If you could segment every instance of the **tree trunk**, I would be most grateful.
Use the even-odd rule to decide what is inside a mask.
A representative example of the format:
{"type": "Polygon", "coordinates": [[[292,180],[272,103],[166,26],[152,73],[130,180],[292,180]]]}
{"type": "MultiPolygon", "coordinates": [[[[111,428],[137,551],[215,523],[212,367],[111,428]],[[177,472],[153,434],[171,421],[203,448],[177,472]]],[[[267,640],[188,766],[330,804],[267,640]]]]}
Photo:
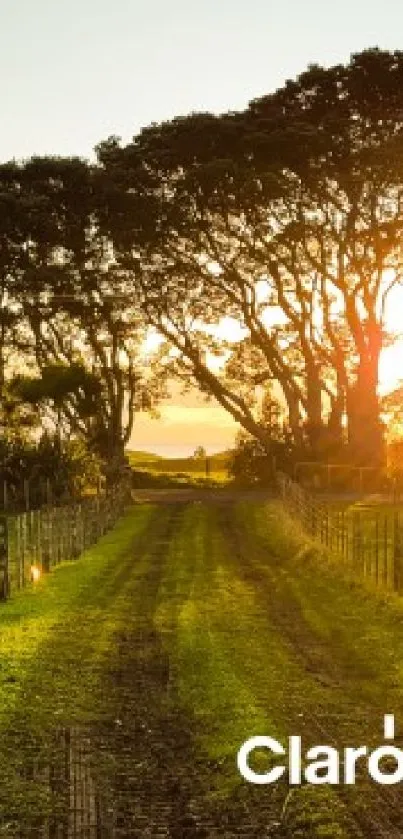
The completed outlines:
{"type": "Polygon", "coordinates": [[[294,444],[298,449],[302,449],[304,441],[303,438],[303,434],[301,418],[301,411],[300,402],[297,395],[293,389],[286,387],[284,383],[282,383],[283,391],[286,399],[288,411],[288,422],[294,444]]]}
{"type": "Polygon", "coordinates": [[[306,422],[306,430],[312,458],[320,458],[324,440],[324,425],[322,415],[322,390],[320,378],[317,371],[313,366],[309,365],[307,369],[307,388],[306,411],[307,415],[306,422]]]}
{"type": "Polygon", "coordinates": [[[352,460],[359,465],[378,466],[383,466],[385,462],[385,445],[383,429],[380,417],[380,407],[378,395],[378,371],[380,350],[361,360],[358,368],[355,382],[349,389],[347,395],[348,441],[352,460]]]}

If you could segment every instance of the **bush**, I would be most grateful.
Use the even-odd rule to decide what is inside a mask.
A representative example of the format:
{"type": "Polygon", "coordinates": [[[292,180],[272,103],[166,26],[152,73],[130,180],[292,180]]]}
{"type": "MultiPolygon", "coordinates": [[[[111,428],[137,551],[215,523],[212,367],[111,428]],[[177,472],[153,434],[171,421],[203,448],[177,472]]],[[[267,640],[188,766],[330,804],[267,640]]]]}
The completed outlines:
{"type": "Polygon", "coordinates": [[[44,434],[38,443],[22,439],[2,440],[0,444],[0,501],[6,501],[8,509],[15,510],[23,509],[28,503],[30,508],[37,508],[49,501],[53,503],[62,503],[70,499],[79,498],[87,492],[96,490],[100,477],[100,464],[94,455],[88,451],[84,444],[78,440],[61,441],[58,437],[44,434]]]}
{"type": "Polygon", "coordinates": [[[237,483],[252,485],[250,484],[267,485],[274,483],[274,466],[273,457],[262,444],[258,440],[240,437],[237,442],[237,446],[233,452],[229,465],[229,473],[237,483]]]}

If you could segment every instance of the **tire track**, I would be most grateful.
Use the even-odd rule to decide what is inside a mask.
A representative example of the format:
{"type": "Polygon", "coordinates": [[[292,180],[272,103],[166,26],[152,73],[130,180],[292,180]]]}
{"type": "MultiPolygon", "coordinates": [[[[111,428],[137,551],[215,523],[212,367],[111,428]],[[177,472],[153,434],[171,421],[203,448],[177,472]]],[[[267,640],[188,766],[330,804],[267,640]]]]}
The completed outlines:
{"type": "Polygon", "coordinates": [[[169,657],[161,638],[154,628],[154,617],[170,544],[181,527],[187,505],[181,505],[172,509],[165,526],[146,548],[148,559],[147,570],[133,586],[133,614],[128,616],[125,630],[118,637],[112,666],[104,678],[104,689],[112,700],[113,716],[91,735],[98,765],[97,782],[100,798],[103,802],[102,839],[223,839],[253,839],[257,835],[285,839],[289,836],[276,821],[278,802],[270,795],[262,796],[260,790],[246,790],[242,786],[228,798],[215,801],[211,799],[211,783],[221,771],[220,762],[208,760],[200,750],[197,722],[181,708],[176,694],[175,675],[171,670],[169,657]],[[141,615],[136,609],[141,603],[141,615]]]}

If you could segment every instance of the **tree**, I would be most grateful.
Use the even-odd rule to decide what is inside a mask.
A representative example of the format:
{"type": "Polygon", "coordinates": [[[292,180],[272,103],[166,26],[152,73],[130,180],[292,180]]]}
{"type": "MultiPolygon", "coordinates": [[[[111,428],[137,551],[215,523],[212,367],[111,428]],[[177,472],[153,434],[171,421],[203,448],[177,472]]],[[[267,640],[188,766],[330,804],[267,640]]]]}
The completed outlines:
{"type": "Polygon", "coordinates": [[[52,433],[44,428],[38,408],[38,401],[44,394],[38,395],[38,381],[20,378],[4,386],[1,404],[0,471],[0,504],[10,509],[24,509],[28,499],[31,509],[49,501],[49,494],[53,502],[80,497],[87,488],[97,489],[101,464],[99,458],[79,439],[62,439],[59,433],[52,433]],[[27,486],[29,499],[26,495],[27,486]]]}
{"type": "Polygon", "coordinates": [[[264,445],[258,440],[241,433],[237,439],[236,444],[229,463],[229,475],[233,477],[237,483],[247,485],[259,484],[260,485],[269,485],[274,483],[275,477],[273,466],[273,459],[269,454],[264,445]]]}
{"type": "MultiPolygon", "coordinates": [[[[151,408],[164,388],[163,372],[147,367],[140,354],[146,329],[134,300],[122,295],[121,280],[112,261],[109,244],[97,231],[92,170],[85,162],[77,159],[49,158],[34,158],[23,164],[10,163],[0,167],[0,258],[7,318],[14,327],[13,338],[16,352],[21,354],[29,371],[19,385],[24,387],[26,399],[51,413],[59,431],[84,435],[91,446],[105,460],[122,461],[124,447],[131,435],[136,410],[151,408]]],[[[3,330],[3,349],[9,339],[3,330]]]]}
{"type": "Polygon", "coordinates": [[[379,356],[386,337],[384,315],[387,296],[402,275],[402,156],[403,54],[372,50],[353,56],[349,64],[327,70],[315,66],[273,94],[251,103],[246,112],[218,117],[201,113],[145,129],[123,149],[114,138],[100,145],[100,226],[113,241],[117,263],[138,297],[148,320],[175,346],[183,369],[207,392],[213,395],[249,433],[266,445],[267,438],[250,397],[256,385],[276,381],[287,410],[295,445],[306,444],[314,454],[323,448],[323,438],[330,434],[342,447],[345,426],[351,455],[359,462],[377,463],[383,460],[383,433],[377,389],[379,356]],[[238,349],[238,374],[232,360],[227,366],[228,376],[216,374],[208,363],[209,353],[234,349],[211,332],[225,316],[232,316],[244,327],[246,339],[238,349]]]}
{"type": "Polygon", "coordinates": [[[207,453],[205,449],[202,445],[198,445],[200,446],[197,446],[194,452],[193,457],[196,459],[206,459],[207,455],[207,453]]]}
{"type": "MultiPolygon", "coordinates": [[[[343,404],[347,417],[350,446],[364,462],[381,462],[383,453],[383,433],[377,389],[380,352],[386,340],[384,317],[386,302],[391,289],[402,280],[402,211],[401,198],[402,176],[401,83],[403,76],[403,54],[373,50],[354,56],[348,67],[334,67],[329,72],[315,66],[280,93],[280,101],[286,115],[312,126],[316,125],[323,138],[322,154],[311,159],[308,171],[303,176],[294,217],[282,233],[286,243],[286,257],[283,261],[283,280],[296,266],[301,277],[309,275],[314,278],[322,323],[317,342],[319,356],[333,368],[337,384],[338,411],[343,404]]],[[[274,103],[268,98],[252,105],[253,115],[268,118],[274,103]]]]}
{"type": "Polygon", "coordinates": [[[265,428],[267,437],[270,441],[270,445],[265,445],[258,439],[254,438],[242,431],[238,434],[235,447],[230,460],[229,472],[237,482],[248,484],[274,485],[278,471],[291,473],[294,465],[301,454],[296,448],[279,404],[269,390],[263,399],[259,418],[261,425],[265,428]]]}

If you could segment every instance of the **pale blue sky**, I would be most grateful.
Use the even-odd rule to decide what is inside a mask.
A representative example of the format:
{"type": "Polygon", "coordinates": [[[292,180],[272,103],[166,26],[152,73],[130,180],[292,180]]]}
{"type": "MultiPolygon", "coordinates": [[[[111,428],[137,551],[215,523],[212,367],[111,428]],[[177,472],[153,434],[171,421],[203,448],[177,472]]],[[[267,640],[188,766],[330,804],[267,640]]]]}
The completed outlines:
{"type": "Polygon", "coordinates": [[[46,153],[90,155],[95,143],[113,133],[128,139],[143,125],[194,110],[218,111],[241,108],[253,97],[266,93],[313,62],[328,64],[346,60],[351,52],[375,45],[390,49],[403,48],[403,0],[337,0],[278,0],[88,0],[0,0],[0,94],[1,109],[0,160],[46,153]]]}

